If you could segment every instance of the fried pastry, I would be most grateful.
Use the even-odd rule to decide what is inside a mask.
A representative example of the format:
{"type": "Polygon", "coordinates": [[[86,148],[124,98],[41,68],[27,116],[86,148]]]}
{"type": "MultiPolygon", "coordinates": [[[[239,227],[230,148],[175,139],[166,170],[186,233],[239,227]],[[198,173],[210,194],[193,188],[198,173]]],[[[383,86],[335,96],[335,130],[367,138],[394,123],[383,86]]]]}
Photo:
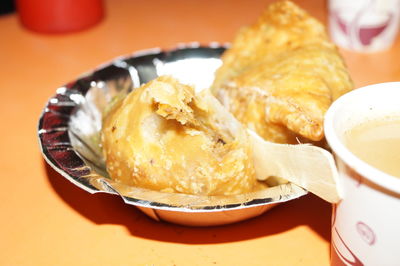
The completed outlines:
{"type": "Polygon", "coordinates": [[[242,29],[237,35],[231,46],[222,56],[223,65],[217,70],[215,80],[212,86],[212,91],[226,108],[239,120],[267,140],[280,143],[296,143],[300,137],[304,141],[318,141],[323,139],[323,118],[326,111],[332,102],[341,95],[351,90],[353,86],[345,65],[335,45],[329,41],[324,26],[290,1],[280,1],[270,5],[252,26],[242,29]]]}
{"type": "Polygon", "coordinates": [[[165,192],[204,195],[231,195],[245,193],[255,190],[259,185],[256,178],[248,136],[245,129],[218,101],[207,89],[196,95],[192,87],[178,83],[173,77],[162,76],[134,90],[124,99],[115,105],[104,119],[101,139],[106,161],[107,170],[112,178],[126,184],[165,192]]]}

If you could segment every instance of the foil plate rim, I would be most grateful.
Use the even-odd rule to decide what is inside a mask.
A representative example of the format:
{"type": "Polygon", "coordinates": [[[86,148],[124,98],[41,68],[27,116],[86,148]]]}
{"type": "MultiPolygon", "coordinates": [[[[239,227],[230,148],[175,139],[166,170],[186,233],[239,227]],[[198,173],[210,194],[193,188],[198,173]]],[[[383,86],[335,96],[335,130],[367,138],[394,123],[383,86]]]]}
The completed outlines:
{"type": "MultiPolygon", "coordinates": [[[[241,195],[239,202],[233,200],[227,204],[206,205],[202,204],[171,204],[153,201],[130,195],[124,192],[126,187],[114,184],[104,176],[98,174],[77,150],[77,146],[72,144],[71,137],[71,119],[80,109],[84,108],[86,103],[91,104],[88,98],[88,92],[97,91],[92,88],[105,81],[100,79],[95,75],[107,77],[107,72],[101,74],[105,69],[115,67],[122,62],[126,63],[126,70],[133,83],[132,73],[129,72],[129,60],[138,61],[148,57],[160,55],[162,59],[169,54],[190,58],[190,53],[201,54],[207,58],[207,52],[213,59],[230,45],[213,42],[208,46],[195,42],[185,44],[178,44],[177,48],[163,51],[159,48],[154,48],[137,51],[129,55],[120,56],[89,71],[63,86],[57,89],[56,94],[49,99],[40,116],[38,127],[38,137],[41,152],[46,162],[62,176],[80,188],[92,194],[99,192],[120,195],[125,203],[136,206],[161,210],[166,210],[184,212],[212,212],[232,210],[285,202],[303,196],[309,192],[291,183],[277,186],[273,189],[283,191],[281,195],[275,191],[275,195],[268,197],[262,197],[241,195]],[[250,200],[243,200],[248,196],[250,200]]],[[[136,72],[141,66],[146,72],[147,60],[144,67],[139,65],[134,67],[136,72]]],[[[178,198],[193,197],[195,196],[180,194],[178,198]]],[[[154,192],[139,189],[145,194],[154,192]]],[[[131,88],[141,85],[139,84],[130,84],[131,88]]],[[[140,73],[134,73],[138,79],[140,73]]],[[[156,195],[164,193],[156,191],[156,195]]]]}

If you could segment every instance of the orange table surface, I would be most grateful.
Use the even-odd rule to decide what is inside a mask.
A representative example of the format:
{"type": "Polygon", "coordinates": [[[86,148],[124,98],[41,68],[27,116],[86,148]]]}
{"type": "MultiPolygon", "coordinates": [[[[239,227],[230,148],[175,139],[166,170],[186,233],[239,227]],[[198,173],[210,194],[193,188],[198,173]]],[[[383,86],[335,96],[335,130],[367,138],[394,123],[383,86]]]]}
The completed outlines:
{"type": "MultiPolygon", "coordinates": [[[[206,44],[212,41],[229,42],[239,27],[253,22],[269,1],[161,0],[142,1],[126,0],[105,0],[106,16],[101,23],[90,29],[81,32],[58,35],[44,35],[31,32],[21,27],[16,14],[0,16],[0,114],[1,128],[0,149],[1,181],[0,206],[0,265],[329,265],[331,205],[310,194],[279,206],[256,218],[235,224],[217,227],[193,228],[153,221],[134,207],[125,205],[119,197],[105,194],[92,195],[76,187],[45,164],[39,150],[36,128],[39,116],[48,98],[55,93],[55,89],[91,69],[118,56],[153,47],[172,48],[178,43],[197,41],[206,44]]],[[[400,80],[400,43],[399,38],[391,49],[380,53],[364,55],[341,50],[357,87],[373,83],[400,80]]],[[[326,2],[309,0],[296,2],[326,24],[326,2]]]]}

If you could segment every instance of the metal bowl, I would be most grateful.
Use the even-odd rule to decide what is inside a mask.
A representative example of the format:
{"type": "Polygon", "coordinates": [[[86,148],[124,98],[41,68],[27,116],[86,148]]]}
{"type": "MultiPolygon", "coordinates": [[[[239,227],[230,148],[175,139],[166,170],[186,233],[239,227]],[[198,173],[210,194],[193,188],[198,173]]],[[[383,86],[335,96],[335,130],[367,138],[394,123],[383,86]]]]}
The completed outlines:
{"type": "Polygon", "coordinates": [[[158,221],[162,220],[185,225],[198,226],[218,225],[231,223],[257,216],[279,203],[300,197],[306,194],[305,190],[291,183],[275,186],[256,192],[232,196],[200,196],[175,193],[167,193],[125,185],[110,179],[105,169],[105,163],[99,142],[99,134],[102,124],[102,113],[113,98],[125,95],[137,87],[161,75],[172,75],[184,83],[188,83],[195,86],[197,91],[209,86],[212,82],[215,70],[221,65],[220,57],[226,47],[215,43],[205,46],[201,46],[196,43],[181,45],[174,50],[166,51],[155,49],[137,52],[129,56],[121,57],[99,67],[93,71],[57,89],[55,95],[50,98],[40,117],[38,129],[39,141],[42,153],[45,159],[55,170],[74,184],[90,193],[104,192],[119,195],[126,203],[137,207],[149,216],[158,221]]]}

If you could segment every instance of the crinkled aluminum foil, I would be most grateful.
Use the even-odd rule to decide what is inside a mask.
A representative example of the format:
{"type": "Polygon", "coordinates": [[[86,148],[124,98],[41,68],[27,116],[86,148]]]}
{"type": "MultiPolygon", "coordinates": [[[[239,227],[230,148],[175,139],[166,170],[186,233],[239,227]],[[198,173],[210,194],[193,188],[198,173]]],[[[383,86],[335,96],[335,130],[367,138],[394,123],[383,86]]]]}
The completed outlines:
{"type": "Polygon", "coordinates": [[[110,179],[105,169],[105,163],[99,143],[99,134],[102,124],[102,114],[110,102],[116,97],[122,97],[138,86],[151,80],[160,75],[168,74],[174,76],[182,82],[194,85],[198,91],[211,85],[215,70],[221,65],[220,56],[226,47],[214,43],[206,47],[193,43],[188,45],[181,45],[177,49],[169,51],[163,51],[155,49],[138,52],[130,56],[117,58],[110,63],[103,65],[82,77],[59,88],[56,93],[48,102],[40,118],[38,132],[40,145],[44,158],[56,171],[76,185],[91,193],[103,192],[120,195],[125,203],[136,206],[152,218],[187,225],[199,225],[204,226],[231,223],[259,215],[278,203],[297,198],[308,193],[303,189],[290,183],[277,186],[256,192],[233,196],[200,196],[175,193],[167,193],[129,186],[114,181],[110,179]]]}

